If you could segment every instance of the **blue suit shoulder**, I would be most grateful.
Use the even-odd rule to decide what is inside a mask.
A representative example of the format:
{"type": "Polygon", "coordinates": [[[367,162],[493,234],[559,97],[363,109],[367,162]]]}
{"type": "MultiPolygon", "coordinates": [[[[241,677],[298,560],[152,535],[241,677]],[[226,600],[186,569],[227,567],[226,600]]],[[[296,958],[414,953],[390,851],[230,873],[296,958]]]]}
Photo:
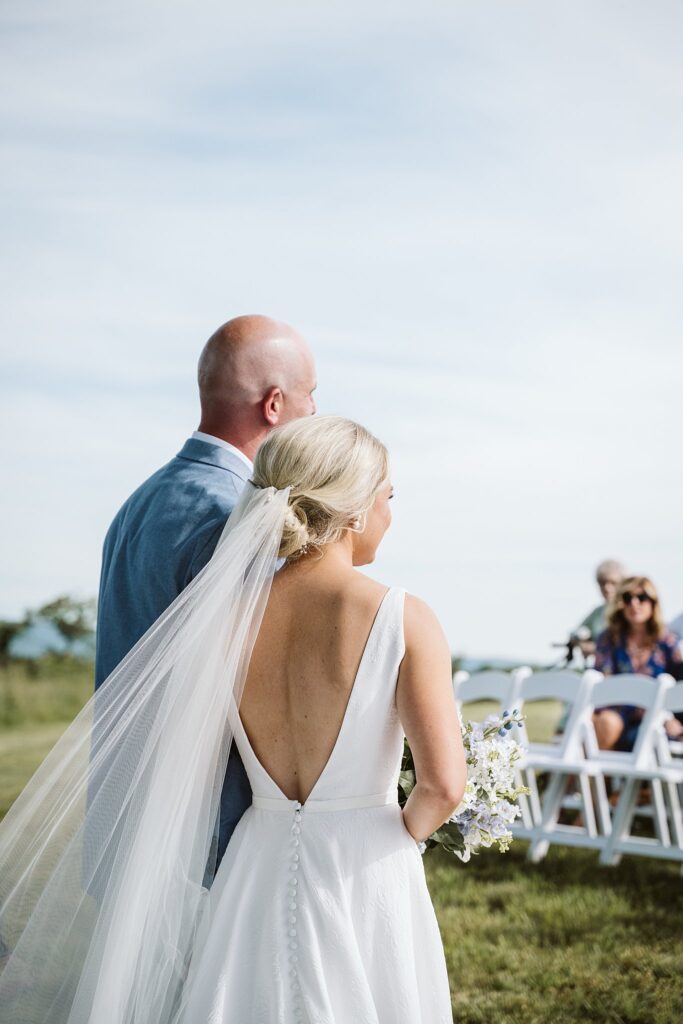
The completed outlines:
{"type": "Polygon", "coordinates": [[[189,441],[181,452],[142,483],[123,504],[114,518],[105,540],[105,555],[124,539],[127,544],[156,553],[161,543],[166,544],[169,558],[176,563],[176,577],[180,585],[188,582],[192,574],[192,564],[218,531],[218,535],[239,497],[247,472],[246,466],[242,469],[230,454],[223,460],[223,451],[200,441],[189,441]],[[183,454],[187,450],[204,458],[191,458],[183,454]]]}
{"type": "Polygon", "coordinates": [[[142,483],[121,506],[108,531],[104,543],[98,612],[97,659],[97,680],[104,678],[147,629],[191,581],[210,559],[227,520],[238,499],[248,474],[248,467],[229,451],[195,439],[187,441],[181,452],[142,483]]]}

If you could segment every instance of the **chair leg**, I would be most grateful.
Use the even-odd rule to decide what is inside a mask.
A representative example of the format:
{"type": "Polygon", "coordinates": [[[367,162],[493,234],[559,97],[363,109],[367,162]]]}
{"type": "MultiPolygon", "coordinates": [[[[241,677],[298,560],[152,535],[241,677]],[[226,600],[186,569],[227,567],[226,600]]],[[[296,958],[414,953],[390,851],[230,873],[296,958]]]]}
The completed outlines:
{"type": "Polygon", "coordinates": [[[607,839],[604,849],[600,852],[599,863],[605,865],[617,865],[621,857],[621,852],[619,848],[626,835],[630,834],[630,825],[632,821],[639,787],[636,779],[625,779],[614,814],[611,834],[607,839]]]}
{"type": "Polygon", "coordinates": [[[589,777],[582,772],[578,778],[582,801],[583,809],[583,818],[585,830],[588,836],[595,839],[598,835],[589,777]]]}
{"type": "Polygon", "coordinates": [[[601,774],[594,776],[593,781],[595,792],[595,802],[600,830],[600,834],[604,837],[610,836],[612,829],[612,823],[611,810],[608,797],[605,776],[601,774]]]}
{"type": "Polygon", "coordinates": [[[539,795],[537,775],[534,769],[528,769],[525,773],[525,782],[530,791],[528,798],[528,803],[533,827],[538,826],[542,819],[542,812],[540,794],[539,795]]]}
{"type": "MultiPolygon", "coordinates": [[[[526,831],[531,832],[535,824],[533,813],[529,797],[531,795],[521,794],[516,800],[521,812],[521,822],[523,827],[526,831]]],[[[533,773],[525,773],[521,771],[517,771],[515,780],[517,785],[525,785],[531,789],[526,776],[533,773]]]]}
{"type": "Polygon", "coordinates": [[[683,857],[683,817],[677,783],[667,782],[664,785],[664,792],[669,811],[673,843],[681,852],[683,857]]]}
{"type": "Polygon", "coordinates": [[[671,844],[666,805],[662,789],[662,784],[660,779],[652,779],[652,801],[654,816],[654,825],[657,838],[663,847],[669,848],[671,844]]]}
{"type": "Polygon", "coordinates": [[[534,834],[527,853],[527,858],[534,863],[540,862],[548,852],[552,833],[559,817],[562,799],[566,785],[566,776],[555,771],[552,776],[546,792],[544,793],[539,824],[534,830],[534,834]]]}

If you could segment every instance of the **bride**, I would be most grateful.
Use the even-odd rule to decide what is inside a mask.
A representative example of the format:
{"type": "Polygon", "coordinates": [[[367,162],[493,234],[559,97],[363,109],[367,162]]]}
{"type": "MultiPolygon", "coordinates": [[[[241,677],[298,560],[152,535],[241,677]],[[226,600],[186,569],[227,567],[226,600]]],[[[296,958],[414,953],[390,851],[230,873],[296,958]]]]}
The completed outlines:
{"type": "Polygon", "coordinates": [[[253,474],[210,562],[107,679],[46,760],[0,825],[0,937],[5,957],[0,980],[0,1021],[21,1024],[435,1024],[453,1021],[443,949],[417,845],[449,817],[465,792],[466,766],[452,689],[449,648],[435,616],[420,600],[370,579],[355,568],[370,563],[391,521],[387,449],[361,426],[336,416],[300,419],[274,431],[258,450],[253,474]],[[212,838],[231,741],[235,740],[254,794],[209,890],[205,885],[216,850],[212,838]],[[404,734],[413,752],[418,781],[402,811],[396,798],[404,734]]]}

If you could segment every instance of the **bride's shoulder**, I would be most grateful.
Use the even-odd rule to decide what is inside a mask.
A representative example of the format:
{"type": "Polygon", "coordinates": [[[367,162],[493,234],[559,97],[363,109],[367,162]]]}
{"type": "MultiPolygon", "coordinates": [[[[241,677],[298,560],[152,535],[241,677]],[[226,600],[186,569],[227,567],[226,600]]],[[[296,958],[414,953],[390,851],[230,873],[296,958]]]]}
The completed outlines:
{"type": "Polygon", "coordinates": [[[404,630],[406,651],[415,651],[426,650],[434,646],[440,647],[446,644],[446,637],[442,626],[436,614],[429,604],[422,599],[406,591],[404,607],[404,630]]]}
{"type": "Polygon", "coordinates": [[[365,598],[370,601],[382,598],[390,588],[385,584],[369,577],[359,570],[354,568],[351,573],[340,584],[340,592],[347,593],[354,599],[365,598]]]}

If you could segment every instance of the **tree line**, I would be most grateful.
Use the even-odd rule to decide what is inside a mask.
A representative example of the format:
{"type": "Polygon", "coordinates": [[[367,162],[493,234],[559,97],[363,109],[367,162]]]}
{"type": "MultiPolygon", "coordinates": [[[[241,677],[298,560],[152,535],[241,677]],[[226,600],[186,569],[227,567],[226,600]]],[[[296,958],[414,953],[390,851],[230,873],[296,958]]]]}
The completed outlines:
{"type": "Polygon", "coordinates": [[[69,647],[77,641],[91,635],[95,627],[95,618],[96,602],[94,598],[81,600],[69,595],[62,595],[37,608],[28,610],[19,619],[0,619],[0,664],[5,665],[10,661],[10,652],[12,641],[38,620],[51,622],[69,647]]]}

